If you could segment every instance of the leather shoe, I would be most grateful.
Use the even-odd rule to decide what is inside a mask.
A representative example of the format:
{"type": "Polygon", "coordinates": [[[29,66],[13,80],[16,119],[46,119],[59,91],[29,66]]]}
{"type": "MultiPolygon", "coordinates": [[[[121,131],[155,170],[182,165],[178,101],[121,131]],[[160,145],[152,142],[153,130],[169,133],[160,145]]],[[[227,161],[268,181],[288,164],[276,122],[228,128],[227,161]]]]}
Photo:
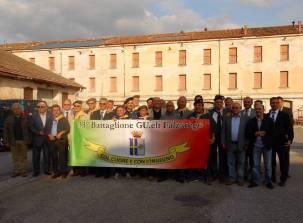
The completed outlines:
{"type": "Polygon", "coordinates": [[[248,186],[248,188],[251,188],[259,186],[255,183],[250,183],[248,186]]]}
{"type": "Polygon", "coordinates": [[[270,189],[274,189],[274,187],[272,183],[268,183],[267,182],[266,187],[270,189]]]}
{"type": "Polygon", "coordinates": [[[286,183],[284,182],[286,181],[281,181],[279,184],[279,186],[284,187],[286,183]]]}

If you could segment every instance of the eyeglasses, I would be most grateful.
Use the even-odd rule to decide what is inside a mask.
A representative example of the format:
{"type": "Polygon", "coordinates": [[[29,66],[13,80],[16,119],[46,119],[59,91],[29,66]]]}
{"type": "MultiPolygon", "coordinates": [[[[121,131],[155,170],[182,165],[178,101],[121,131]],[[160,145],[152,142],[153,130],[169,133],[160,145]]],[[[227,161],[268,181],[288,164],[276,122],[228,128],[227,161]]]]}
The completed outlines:
{"type": "Polygon", "coordinates": [[[87,103],[88,105],[92,105],[96,103],[93,102],[91,103],[87,103]]]}
{"type": "Polygon", "coordinates": [[[37,106],[37,108],[46,108],[46,106],[37,106]]]}
{"type": "Polygon", "coordinates": [[[106,105],[108,103],[98,103],[101,105],[106,105]]]}
{"type": "Polygon", "coordinates": [[[70,106],[72,104],[62,104],[65,106],[70,106]]]}
{"type": "Polygon", "coordinates": [[[74,105],[74,107],[81,107],[81,105],[74,105]]]}

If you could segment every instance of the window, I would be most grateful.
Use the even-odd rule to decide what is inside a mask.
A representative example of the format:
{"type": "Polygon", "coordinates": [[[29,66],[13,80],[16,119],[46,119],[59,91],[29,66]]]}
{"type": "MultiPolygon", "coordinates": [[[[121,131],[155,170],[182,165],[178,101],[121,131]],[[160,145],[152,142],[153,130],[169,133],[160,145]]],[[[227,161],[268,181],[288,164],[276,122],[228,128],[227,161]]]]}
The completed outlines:
{"type": "Polygon", "coordinates": [[[289,59],[289,45],[281,45],[280,48],[280,60],[283,61],[288,61],[289,59]]]}
{"type": "Polygon", "coordinates": [[[281,71],[280,74],[280,87],[283,88],[287,88],[289,86],[288,79],[288,71],[281,71]]]}
{"type": "Polygon", "coordinates": [[[211,88],[211,74],[204,74],[203,77],[203,89],[206,90],[210,90],[211,88]]]}
{"type": "Polygon", "coordinates": [[[155,91],[162,91],[163,90],[162,79],[163,81],[162,76],[163,75],[159,75],[155,76],[155,82],[156,80],[155,87],[155,91]]]}
{"type": "Polygon", "coordinates": [[[90,77],[89,82],[89,88],[90,92],[95,92],[95,85],[96,87],[95,82],[95,77],[90,77]]]}
{"type": "Polygon", "coordinates": [[[139,66],[139,53],[133,53],[132,56],[132,67],[134,68],[138,68],[139,66]]]}
{"type": "Polygon", "coordinates": [[[230,73],[229,76],[229,89],[236,89],[237,87],[237,73],[230,73]]]}
{"type": "Polygon", "coordinates": [[[89,69],[95,69],[95,55],[89,55],[89,69]]]}
{"type": "Polygon", "coordinates": [[[117,77],[110,77],[110,92],[117,92],[117,77]]]}
{"type": "Polygon", "coordinates": [[[110,54],[110,69],[116,69],[117,67],[117,55],[115,54],[110,54]]]}
{"type": "Polygon", "coordinates": [[[26,100],[33,100],[33,88],[27,87],[25,87],[24,90],[24,94],[23,98],[26,100]]]}
{"type": "Polygon", "coordinates": [[[51,70],[55,70],[55,57],[49,57],[49,69],[51,70]]]}
{"type": "Polygon", "coordinates": [[[184,74],[180,75],[179,76],[179,91],[186,91],[186,75],[184,74]]]}
{"type": "Polygon", "coordinates": [[[211,64],[211,49],[204,49],[204,54],[203,63],[207,65],[211,64]]]}
{"type": "Polygon", "coordinates": [[[255,63],[262,62],[262,46],[255,46],[254,49],[254,61],[255,63]]]}
{"type": "Polygon", "coordinates": [[[229,48],[229,62],[230,64],[234,64],[237,63],[237,48],[235,47],[231,48],[229,48]]]}
{"type": "Polygon", "coordinates": [[[132,91],[139,91],[139,76],[133,76],[132,79],[132,91]]]}
{"type": "Polygon", "coordinates": [[[186,64],[186,50],[179,50],[179,65],[181,66],[185,66],[186,64]]]}
{"type": "Polygon", "coordinates": [[[161,67],[162,65],[162,51],[157,51],[155,54],[155,64],[157,67],[161,67]]]}
{"type": "Polygon", "coordinates": [[[69,64],[68,65],[69,70],[74,70],[75,68],[75,60],[74,56],[69,56],[68,58],[69,62],[68,60],[69,64]]]}
{"type": "Polygon", "coordinates": [[[254,88],[258,89],[256,88],[262,88],[262,72],[255,72],[254,75],[254,88]]]}
{"type": "Polygon", "coordinates": [[[35,64],[35,58],[29,58],[29,61],[34,64],[35,64]]]}

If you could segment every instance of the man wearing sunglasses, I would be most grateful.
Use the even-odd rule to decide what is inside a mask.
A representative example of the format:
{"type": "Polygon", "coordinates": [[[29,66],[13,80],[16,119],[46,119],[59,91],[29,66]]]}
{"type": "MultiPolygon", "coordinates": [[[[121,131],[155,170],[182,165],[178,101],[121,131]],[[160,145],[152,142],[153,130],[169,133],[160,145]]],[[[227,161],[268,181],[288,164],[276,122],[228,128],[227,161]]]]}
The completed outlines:
{"type": "Polygon", "coordinates": [[[40,101],[37,105],[37,111],[32,117],[30,121],[30,128],[32,133],[33,139],[33,176],[35,177],[39,175],[40,173],[40,158],[41,150],[43,153],[43,169],[45,174],[48,175],[50,174],[50,158],[49,151],[48,136],[51,132],[52,118],[51,114],[47,112],[47,103],[44,101],[40,101]]]}

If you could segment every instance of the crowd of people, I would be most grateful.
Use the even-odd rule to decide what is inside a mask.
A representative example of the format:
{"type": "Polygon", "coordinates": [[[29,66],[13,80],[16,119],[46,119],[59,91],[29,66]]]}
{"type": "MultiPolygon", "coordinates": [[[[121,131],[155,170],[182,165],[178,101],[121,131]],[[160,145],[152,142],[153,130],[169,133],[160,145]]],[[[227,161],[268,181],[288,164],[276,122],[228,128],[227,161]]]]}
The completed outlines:
{"type": "Polygon", "coordinates": [[[193,100],[194,110],[187,109],[187,97],[181,96],[177,101],[177,109],[173,101],[166,101],[157,97],[149,98],[144,105],[140,105],[140,96],[136,95],[125,100],[123,104],[114,106],[114,101],[101,98],[98,104],[96,98],[91,98],[86,101],[88,109],[84,109],[84,103],[79,100],[73,102],[68,99],[63,102],[62,109],[58,104],[51,106],[50,113],[46,101],[40,101],[37,105],[37,112],[28,117],[24,116],[18,102],[12,105],[13,114],[6,119],[4,127],[4,141],[11,150],[13,167],[12,172],[12,177],[20,176],[24,177],[28,176],[27,157],[28,145],[32,145],[33,177],[39,176],[41,163],[40,157],[42,152],[43,156],[42,166],[44,174],[49,175],[54,179],[72,176],[85,176],[92,173],[97,177],[103,176],[107,178],[113,176],[116,180],[123,176],[128,178],[137,177],[147,177],[151,179],[157,178],[158,183],[172,177],[181,183],[198,180],[210,184],[216,180],[227,185],[236,184],[243,186],[245,181],[248,181],[248,187],[256,187],[263,182],[267,188],[272,189],[277,181],[276,173],[277,155],[279,159],[280,175],[279,186],[285,186],[289,175],[289,149],[294,137],[292,111],[288,108],[283,106],[283,97],[270,97],[271,108],[267,114],[261,100],[254,101],[249,97],[243,98],[243,110],[241,103],[230,98],[219,95],[215,95],[213,107],[209,109],[204,108],[203,96],[197,95],[193,100]],[[98,167],[68,167],[68,158],[70,124],[72,120],[90,120],[133,119],[156,120],[195,119],[209,119],[211,135],[209,147],[208,165],[206,169],[181,169],[177,170],[153,169],[114,168],[98,167]],[[264,181],[261,180],[261,173],[264,173],[264,181]],[[262,156],[265,165],[261,165],[262,156]],[[264,166],[264,171],[260,170],[264,166]]]}

